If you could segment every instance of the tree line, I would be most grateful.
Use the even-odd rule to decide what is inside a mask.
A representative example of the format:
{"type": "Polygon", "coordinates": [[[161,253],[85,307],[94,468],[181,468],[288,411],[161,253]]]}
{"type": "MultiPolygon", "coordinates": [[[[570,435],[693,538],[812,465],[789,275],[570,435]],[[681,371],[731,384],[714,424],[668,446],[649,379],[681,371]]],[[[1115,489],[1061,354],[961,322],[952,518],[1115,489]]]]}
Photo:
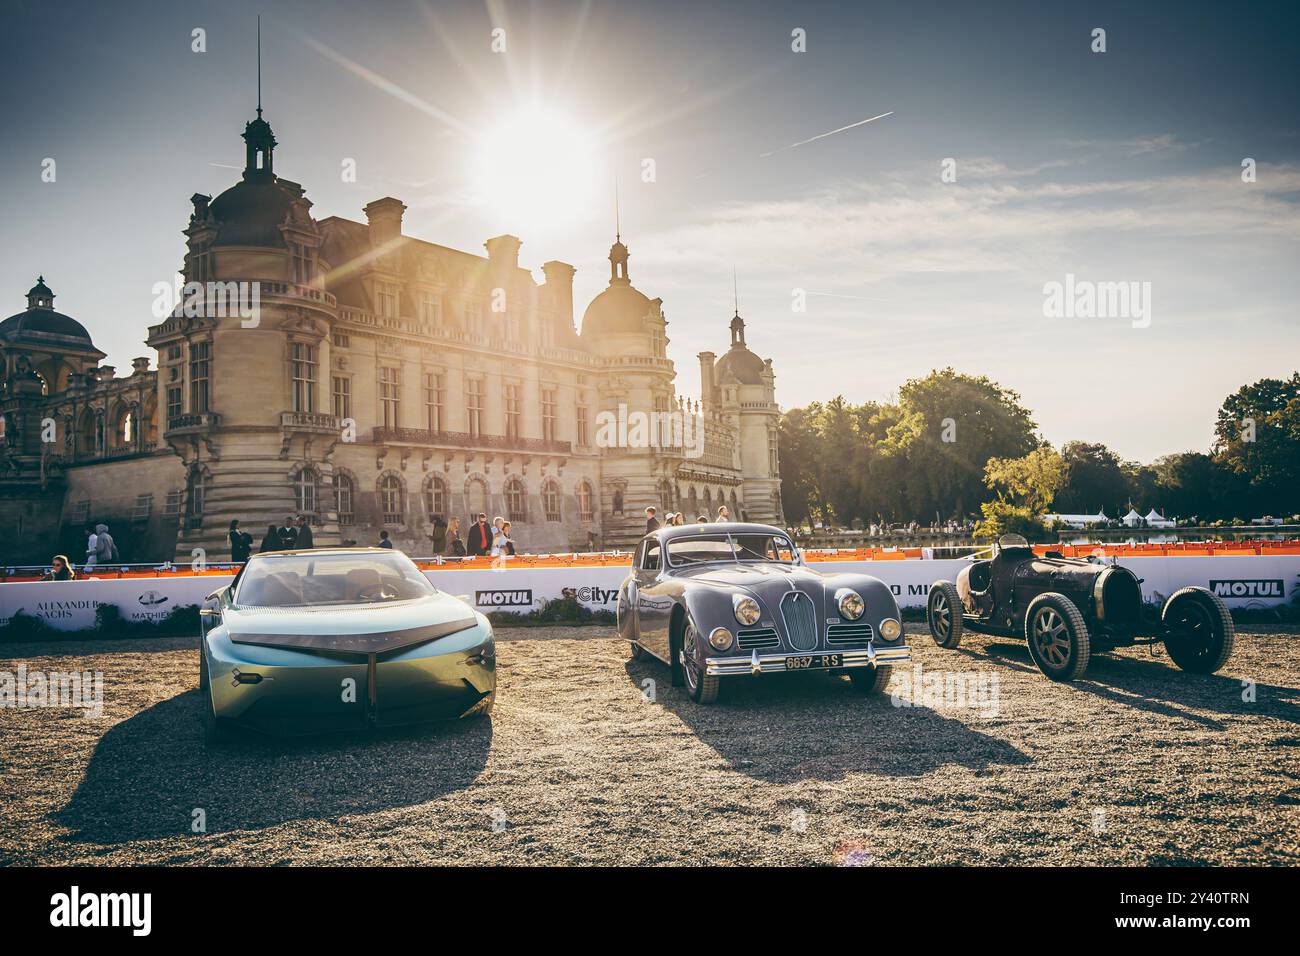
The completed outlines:
{"type": "Polygon", "coordinates": [[[978,519],[984,536],[1008,530],[1041,530],[1040,514],[1105,512],[1111,518],[1122,517],[1130,505],[1200,522],[1227,521],[1263,515],[1290,516],[1296,513],[1300,471],[1300,371],[1285,379],[1262,379],[1225,397],[1216,417],[1214,442],[1210,450],[1172,453],[1147,464],[1125,460],[1103,444],[1071,440],[1057,450],[1038,435],[1037,424],[1017,393],[983,376],[971,376],[946,368],[902,384],[896,401],[850,404],[842,396],[784,412],[780,427],[783,504],[791,524],[838,526],[907,523],[929,525],[978,519]]]}

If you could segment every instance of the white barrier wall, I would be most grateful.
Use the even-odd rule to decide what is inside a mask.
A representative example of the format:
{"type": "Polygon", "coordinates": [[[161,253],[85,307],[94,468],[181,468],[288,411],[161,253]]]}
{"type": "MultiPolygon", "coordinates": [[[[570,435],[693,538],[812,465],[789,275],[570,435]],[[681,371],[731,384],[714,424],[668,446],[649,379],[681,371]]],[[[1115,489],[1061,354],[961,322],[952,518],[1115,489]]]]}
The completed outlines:
{"type": "MultiPolygon", "coordinates": [[[[126,620],[163,620],[175,607],[200,603],[208,593],[230,582],[231,576],[208,576],[8,583],[0,585],[0,626],[20,609],[63,631],[93,627],[97,605],[116,604],[126,620]]],[[[1145,600],[1158,603],[1180,587],[1196,584],[1218,592],[1230,607],[1262,607],[1286,603],[1300,586],[1300,555],[1254,556],[1193,556],[1128,558],[1120,561],[1142,578],[1145,600]]],[[[481,611],[527,612],[571,591],[583,605],[595,610],[616,608],[617,591],[628,571],[621,567],[576,566],[569,568],[525,568],[438,570],[426,574],[443,591],[464,596],[481,611]]],[[[810,566],[825,573],[862,572],[877,576],[890,586],[902,607],[923,607],[931,583],[940,578],[953,579],[965,563],[964,559],[836,562],[812,562],[810,566]]]]}

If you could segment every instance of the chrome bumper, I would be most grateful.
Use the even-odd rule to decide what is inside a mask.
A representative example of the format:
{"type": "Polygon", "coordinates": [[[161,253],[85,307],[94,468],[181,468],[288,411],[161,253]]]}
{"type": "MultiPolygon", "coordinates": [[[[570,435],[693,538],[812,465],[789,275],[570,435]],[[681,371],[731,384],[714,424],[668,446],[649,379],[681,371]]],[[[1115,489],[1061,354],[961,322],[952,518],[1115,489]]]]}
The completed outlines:
{"type": "MultiPolygon", "coordinates": [[[[869,643],[866,648],[849,649],[833,651],[820,651],[808,654],[792,653],[765,654],[761,656],[756,649],[750,657],[706,658],[706,676],[727,676],[732,675],[786,672],[785,660],[791,657],[819,657],[837,654],[841,656],[842,663],[834,670],[906,662],[912,659],[910,647],[905,645],[882,647],[878,648],[869,643]]],[[[826,668],[808,668],[821,670],[826,668]]]]}

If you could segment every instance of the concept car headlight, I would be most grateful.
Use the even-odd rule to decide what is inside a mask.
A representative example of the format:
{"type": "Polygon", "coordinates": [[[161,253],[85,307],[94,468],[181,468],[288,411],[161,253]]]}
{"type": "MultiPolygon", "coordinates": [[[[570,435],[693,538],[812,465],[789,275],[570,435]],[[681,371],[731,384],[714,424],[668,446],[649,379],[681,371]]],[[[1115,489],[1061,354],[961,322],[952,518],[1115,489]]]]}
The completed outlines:
{"type": "Polygon", "coordinates": [[[733,607],[736,620],[741,624],[747,626],[755,624],[761,616],[761,610],[758,603],[754,598],[739,594],[733,594],[733,607]]]}
{"type": "Polygon", "coordinates": [[[731,645],[733,641],[733,634],[726,628],[720,627],[713,630],[709,636],[709,642],[716,650],[723,651],[727,650],[731,645]]]}
{"type": "Polygon", "coordinates": [[[836,593],[835,597],[837,606],[840,613],[845,619],[852,621],[858,620],[864,612],[864,602],[859,594],[849,588],[841,588],[836,593]]]}
{"type": "Polygon", "coordinates": [[[883,639],[891,641],[897,639],[900,635],[902,631],[901,623],[897,620],[888,618],[880,622],[879,629],[879,634],[883,639]]]}

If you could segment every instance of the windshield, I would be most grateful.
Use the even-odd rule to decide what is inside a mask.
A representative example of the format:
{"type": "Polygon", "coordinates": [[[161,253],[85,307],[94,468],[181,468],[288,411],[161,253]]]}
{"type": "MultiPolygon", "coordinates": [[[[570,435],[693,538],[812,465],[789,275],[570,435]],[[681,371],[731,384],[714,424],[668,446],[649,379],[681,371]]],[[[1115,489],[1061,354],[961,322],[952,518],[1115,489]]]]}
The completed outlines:
{"type": "Polygon", "coordinates": [[[438,593],[408,557],[400,552],[377,553],[359,552],[355,553],[310,553],[258,556],[246,564],[234,597],[235,606],[268,607],[294,607],[385,602],[408,600],[438,593]]]}
{"type": "Polygon", "coordinates": [[[796,563],[796,553],[787,536],[761,533],[743,533],[735,534],[716,533],[670,539],[666,545],[669,566],[678,567],[696,563],[726,561],[758,561],[791,564],[796,563]]]}

